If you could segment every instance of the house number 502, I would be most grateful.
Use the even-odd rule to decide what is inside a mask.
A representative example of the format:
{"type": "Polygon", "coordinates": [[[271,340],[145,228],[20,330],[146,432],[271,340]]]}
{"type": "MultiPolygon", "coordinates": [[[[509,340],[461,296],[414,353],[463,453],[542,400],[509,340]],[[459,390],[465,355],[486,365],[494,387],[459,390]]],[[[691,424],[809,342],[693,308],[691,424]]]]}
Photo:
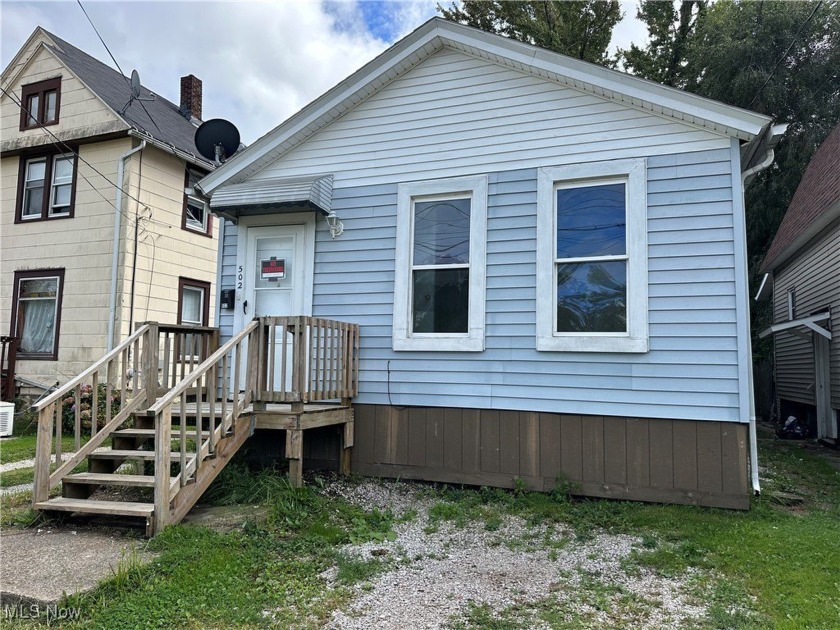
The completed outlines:
{"type": "Polygon", "coordinates": [[[243,267],[239,265],[238,269],[237,278],[237,289],[242,289],[243,287],[243,267]]]}

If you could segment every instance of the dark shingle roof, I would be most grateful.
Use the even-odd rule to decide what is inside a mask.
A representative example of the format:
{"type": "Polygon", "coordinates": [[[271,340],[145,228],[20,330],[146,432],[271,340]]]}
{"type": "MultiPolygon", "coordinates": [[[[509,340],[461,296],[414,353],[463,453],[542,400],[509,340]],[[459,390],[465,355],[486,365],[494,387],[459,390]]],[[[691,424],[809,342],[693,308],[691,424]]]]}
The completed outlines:
{"type": "Polygon", "coordinates": [[[762,264],[762,272],[767,272],[773,269],[784,252],[816,221],[824,214],[829,211],[840,198],[840,124],[833,130],[818,148],[807,167],[779,228],[762,264]]]}
{"type": "MultiPolygon", "coordinates": [[[[197,127],[184,116],[177,105],[159,95],[154,100],[141,103],[133,101],[129,107],[125,108],[130,99],[131,93],[129,83],[123,75],[90,55],[51,33],[46,32],[58,47],[49,47],[64,64],[73,72],[110,107],[120,115],[130,125],[149,134],[158,140],[194,156],[201,162],[207,162],[198,153],[194,143],[194,135],[197,127]]],[[[153,93],[144,86],[141,90],[141,98],[150,98],[153,93]]]]}

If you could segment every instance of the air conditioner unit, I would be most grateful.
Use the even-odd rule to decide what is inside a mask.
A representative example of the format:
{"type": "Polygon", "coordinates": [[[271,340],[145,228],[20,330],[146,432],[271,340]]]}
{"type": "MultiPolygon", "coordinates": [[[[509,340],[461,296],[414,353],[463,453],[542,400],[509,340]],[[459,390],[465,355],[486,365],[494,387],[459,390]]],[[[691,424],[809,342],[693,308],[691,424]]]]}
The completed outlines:
{"type": "Polygon", "coordinates": [[[14,412],[15,407],[13,403],[4,402],[0,402],[0,437],[7,437],[11,436],[13,432],[14,412]]]}

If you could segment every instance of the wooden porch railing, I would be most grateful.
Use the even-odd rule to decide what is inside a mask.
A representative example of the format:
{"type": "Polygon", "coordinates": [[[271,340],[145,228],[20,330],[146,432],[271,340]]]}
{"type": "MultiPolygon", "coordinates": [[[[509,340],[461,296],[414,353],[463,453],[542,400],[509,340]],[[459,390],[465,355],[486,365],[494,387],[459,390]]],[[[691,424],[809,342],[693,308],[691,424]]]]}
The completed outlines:
{"type": "Polygon", "coordinates": [[[358,369],[359,325],[355,324],[307,316],[288,317],[262,317],[260,323],[258,377],[254,387],[254,402],[295,402],[304,403],[316,401],[353,398],[358,393],[358,369]]]}
{"type": "Polygon", "coordinates": [[[256,362],[258,353],[248,352],[247,366],[244,362],[245,351],[257,347],[260,321],[254,320],[209,356],[148,409],[148,416],[154,419],[155,444],[154,531],[159,533],[170,520],[171,502],[189,481],[197,479],[206,460],[215,454],[217,443],[234,430],[241,411],[252,403],[251,388],[245,387],[243,392],[239,384],[245,380],[252,383],[256,378],[257,369],[256,362]],[[172,417],[178,418],[178,432],[175,437],[179,440],[179,473],[173,477],[171,470],[172,417]],[[194,417],[196,425],[194,450],[187,451],[187,423],[194,417]],[[188,417],[188,406],[195,404],[195,412],[188,417]],[[192,391],[196,401],[188,401],[192,391]]]}
{"type": "Polygon", "coordinates": [[[14,386],[15,368],[18,337],[2,336],[0,339],[0,400],[5,401],[13,401],[15,388],[14,386]]]}
{"type": "Polygon", "coordinates": [[[132,335],[76,377],[33,406],[38,414],[33,502],[38,503],[48,498],[50,488],[57,484],[136,412],[151,404],[164,392],[187,375],[218,346],[218,329],[177,325],[161,325],[155,322],[140,323],[132,335]],[[75,454],[62,464],[62,431],[66,405],[72,415],[75,454]],[[88,416],[85,412],[89,412],[89,442],[81,444],[88,416]],[[54,460],[55,471],[50,473],[50,460],[54,460]],[[100,402],[104,408],[100,424],[100,402]]]}

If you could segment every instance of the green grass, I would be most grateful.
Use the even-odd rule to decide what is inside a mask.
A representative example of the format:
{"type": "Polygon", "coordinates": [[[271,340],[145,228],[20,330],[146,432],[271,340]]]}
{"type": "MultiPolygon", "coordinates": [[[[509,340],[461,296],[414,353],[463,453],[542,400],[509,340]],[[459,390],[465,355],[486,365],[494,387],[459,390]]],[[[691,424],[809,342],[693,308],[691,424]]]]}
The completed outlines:
{"type": "MultiPolygon", "coordinates": [[[[0,464],[5,464],[34,458],[36,450],[36,435],[23,435],[7,438],[3,438],[0,442],[0,464]]],[[[62,452],[66,453],[75,451],[75,441],[73,436],[62,436],[62,452]]],[[[89,439],[89,435],[87,436],[82,436],[81,443],[83,446],[89,439]]]]}
{"type": "MultiPolygon", "coordinates": [[[[750,512],[614,501],[570,499],[566,483],[551,494],[444,486],[426,486],[434,502],[430,512],[431,528],[479,522],[492,532],[511,514],[548,527],[551,535],[531,541],[561,555],[565,545],[588,539],[602,531],[636,534],[641,542],[624,567],[630,574],[643,568],[669,576],[683,576],[690,566],[700,570],[688,580],[692,595],[707,606],[708,616],[699,623],[700,628],[840,628],[840,473],[799,447],[772,439],[761,439],[761,463],[769,472],[763,496],[754,500],[750,512]],[[805,505],[789,509],[772,503],[766,493],[777,488],[797,492],[806,497],[805,505]],[[571,535],[554,535],[571,529],[571,535]]],[[[352,596],[351,585],[366,584],[399,561],[388,556],[367,558],[349,554],[340,548],[344,544],[391,541],[397,518],[389,511],[365,511],[322,491],[326,484],[317,479],[306,488],[291,488],[279,470],[252,471],[236,461],[227,467],[206,494],[205,500],[222,505],[263,503],[268,511],[265,519],[228,534],[186,524],[170,528],[148,544],[159,556],[147,566],[127,557],[110,580],[94,591],[66,602],[84,610],[78,628],[184,627],[318,627],[352,596]],[[321,574],[333,567],[335,584],[329,588],[321,574]]],[[[580,614],[547,592],[544,600],[499,611],[475,604],[455,627],[505,629],[541,622],[555,628],[593,627],[592,610],[605,614],[612,627],[636,627],[652,604],[591,576],[582,575],[576,593],[591,611],[580,614]]],[[[23,498],[3,499],[3,523],[22,524],[34,517],[23,498]]]]}
{"type": "MultiPolygon", "coordinates": [[[[18,485],[33,483],[35,467],[26,467],[12,470],[0,473],[0,487],[6,488],[18,485]]],[[[87,471],[87,464],[83,462],[78,465],[68,474],[87,471]]],[[[54,472],[56,468],[55,462],[50,465],[50,471],[54,472]]]]}
{"type": "MultiPolygon", "coordinates": [[[[440,501],[433,508],[433,518],[458,523],[480,520],[492,526],[501,514],[517,514],[534,523],[563,523],[571,526],[579,539],[585,540],[600,529],[642,536],[641,548],[634,554],[635,562],[668,576],[680,574],[688,567],[697,567],[724,579],[704,584],[700,590],[710,606],[709,627],[755,628],[832,628],[840,626],[840,472],[798,446],[770,438],[760,440],[762,466],[768,468],[770,478],[763,486],[763,495],[755,499],[749,512],[673,505],[654,505],[630,502],[564,499],[561,492],[554,495],[445,487],[433,491],[440,501]],[[774,489],[798,492],[807,498],[803,507],[792,509],[775,505],[767,494],[774,489]],[[743,609],[753,609],[754,615],[743,615],[743,609]]],[[[478,623],[475,627],[497,627],[478,623]]]]}

